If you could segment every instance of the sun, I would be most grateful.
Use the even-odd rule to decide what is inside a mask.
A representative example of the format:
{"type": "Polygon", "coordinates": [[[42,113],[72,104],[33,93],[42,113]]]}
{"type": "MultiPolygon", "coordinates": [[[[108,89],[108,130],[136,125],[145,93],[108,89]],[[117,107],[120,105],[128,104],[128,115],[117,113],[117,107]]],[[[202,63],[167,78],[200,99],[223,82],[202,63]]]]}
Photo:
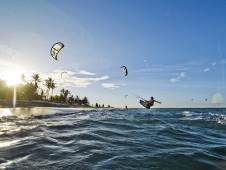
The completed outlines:
{"type": "Polygon", "coordinates": [[[22,83],[21,76],[24,72],[21,68],[14,68],[7,70],[4,72],[4,77],[2,78],[6,81],[7,85],[12,86],[12,85],[16,85],[22,83]]]}

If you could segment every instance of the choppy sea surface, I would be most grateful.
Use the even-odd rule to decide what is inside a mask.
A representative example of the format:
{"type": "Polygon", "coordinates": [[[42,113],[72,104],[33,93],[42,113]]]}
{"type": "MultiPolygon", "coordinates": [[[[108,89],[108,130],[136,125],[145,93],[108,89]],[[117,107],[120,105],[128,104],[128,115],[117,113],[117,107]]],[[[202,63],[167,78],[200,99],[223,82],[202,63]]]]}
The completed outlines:
{"type": "Polygon", "coordinates": [[[30,169],[34,170],[39,169],[52,169],[56,170],[61,169],[92,169],[96,170],[101,169],[126,169],[175,170],[226,170],[226,109],[219,108],[211,109],[149,109],[84,109],[50,108],[17,108],[15,109],[0,109],[0,169],[30,169]]]}

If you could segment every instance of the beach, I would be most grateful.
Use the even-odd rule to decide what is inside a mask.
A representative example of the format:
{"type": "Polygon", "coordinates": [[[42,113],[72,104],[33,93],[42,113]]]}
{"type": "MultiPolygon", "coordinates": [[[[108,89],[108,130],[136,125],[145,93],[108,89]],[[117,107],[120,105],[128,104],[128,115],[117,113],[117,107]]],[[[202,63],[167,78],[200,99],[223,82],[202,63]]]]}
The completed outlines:
{"type": "MultiPolygon", "coordinates": [[[[80,107],[82,108],[86,107],[87,108],[92,107],[88,105],[84,105],[74,104],[72,105],[68,103],[59,103],[47,101],[41,100],[18,100],[16,103],[16,107],[63,107],[76,108],[80,107]]],[[[0,108],[11,108],[13,107],[13,103],[12,100],[7,100],[3,99],[5,100],[0,100],[0,108]]]]}

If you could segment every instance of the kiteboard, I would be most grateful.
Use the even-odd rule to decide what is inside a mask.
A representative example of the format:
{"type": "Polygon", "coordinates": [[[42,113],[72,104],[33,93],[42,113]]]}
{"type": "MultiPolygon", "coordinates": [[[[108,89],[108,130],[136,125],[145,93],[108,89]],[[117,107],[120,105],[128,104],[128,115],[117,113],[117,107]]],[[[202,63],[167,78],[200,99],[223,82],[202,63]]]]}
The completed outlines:
{"type": "Polygon", "coordinates": [[[150,107],[149,102],[141,100],[140,99],[140,104],[145,107],[145,108],[150,109],[150,107]]]}

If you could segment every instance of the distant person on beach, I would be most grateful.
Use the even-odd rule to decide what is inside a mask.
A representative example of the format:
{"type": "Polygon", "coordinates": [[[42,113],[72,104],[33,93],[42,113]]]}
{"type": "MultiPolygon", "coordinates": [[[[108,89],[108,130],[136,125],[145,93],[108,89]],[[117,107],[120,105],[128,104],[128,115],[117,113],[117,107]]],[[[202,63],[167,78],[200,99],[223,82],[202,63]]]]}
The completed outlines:
{"type": "Polygon", "coordinates": [[[128,109],[126,104],[125,109],[128,109]]]}
{"type": "Polygon", "coordinates": [[[149,101],[149,103],[150,107],[154,105],[154,102],[156,102],[160,104],[162,103],[153,99],[155,98],[153,97],[151,97],[149,101]]]}

